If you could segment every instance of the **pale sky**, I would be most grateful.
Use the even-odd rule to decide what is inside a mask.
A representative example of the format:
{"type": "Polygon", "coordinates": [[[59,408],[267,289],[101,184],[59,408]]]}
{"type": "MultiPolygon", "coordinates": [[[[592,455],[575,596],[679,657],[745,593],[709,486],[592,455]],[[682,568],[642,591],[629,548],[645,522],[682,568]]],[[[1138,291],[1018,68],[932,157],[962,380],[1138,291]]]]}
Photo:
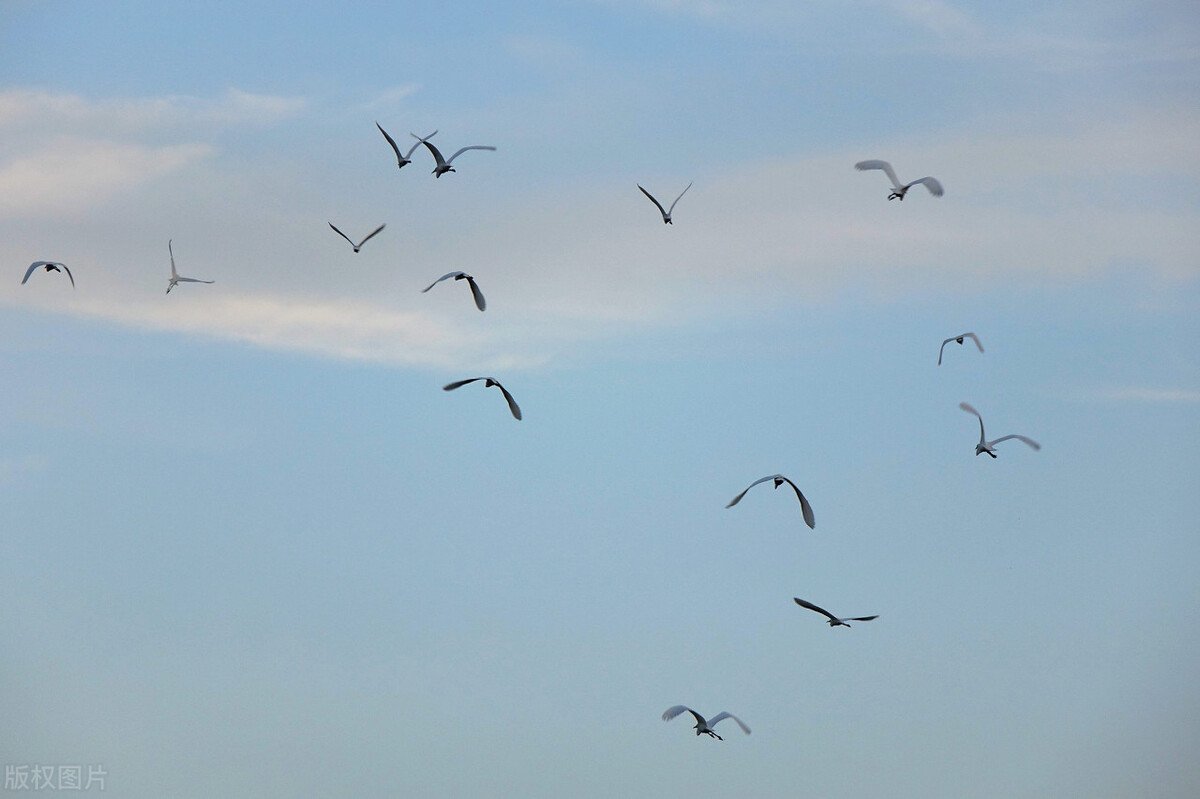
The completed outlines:
{"type": "Polygon", "coordinates": [[[822,3],[661,0],[428,4],[0,2],[0,562],[0,767],[103,765],[108,797],[776,797],[968,799],[1192,797],[1200,793],[1200,531],[1195,512],[1200,466],[1200,13],[1194,2],[1090,3],[834,0],[822,3]],[[430,130],[443,153],[480,143],[439,180],[423,147],[401,171],[376,122],[403,144],[430,130]],[[890,160],[903,181],[933,174],[947,191],[889,203],[886,176],[853,168],[869,157],[890,160]],[[721,743],[659,716],[673,704],[738,714],[754,733],[723,722],[721,743]],[[733,510],[723,506],[753,480],[781,471],[802,487],[817,516],[810,531],[790,490],[758,486],[733,510]],[[979,408],[990,438],[1019,432],[1043,444],[1000,443],[997,460],[973,455],[979,427],[958,402],[979,408]],[[476,374],[499,377],[525,411],[514,421],[496,388],[440,386],[476,374]],[[791,597],[876,621],[833,630],[791,597]],[[474,274],[489,303],[480,314],[460,281],[420,290],[454,269],[474,274]],[[216,282],[166,290],[169,239],[181,274],[216,282]],[[19,283],[33,260],[65,261],[78,285],[42,271],[19,283]],[[667,203],[692,181],[666,227],[637,184],[667,203]],[[951,344],[937,367],[941,340],[973,329],[987,351],[951,344]],[[388,226],[355,254],[327,223],[356,239],[388,226]]]}

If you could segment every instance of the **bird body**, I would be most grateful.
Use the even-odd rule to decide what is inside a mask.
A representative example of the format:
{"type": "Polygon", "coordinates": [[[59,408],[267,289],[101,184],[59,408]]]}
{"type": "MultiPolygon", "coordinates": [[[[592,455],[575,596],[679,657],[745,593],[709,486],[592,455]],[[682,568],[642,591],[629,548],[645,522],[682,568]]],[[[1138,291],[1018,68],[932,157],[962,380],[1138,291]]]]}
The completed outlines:
{"type": "Polygon", "coordinates": [[[173,256],[172,241],[169,239],[169,248],[171,271],[171,275],[169,279],[166,294],[169,294],[172,289],[182,282],[187,282],[211,284],[215,282],[210,280],[202,280],[178,276],[173,256]]]}
{"type": "Polygon", "coordinates": [[[402,153],[396,142],[376,121],[377,127],[383,135],[395,153],[398,163],[398,168],[402,168],[410,163],[412,154],[425,140],[431,138],[438,132],[437,130],[425,137],[419,137],[414,134],[409,134],[418,140],[407,152],[402,153]]]}
{"type": "Polygon", "coordinates": [[[872,170],[876,169],[884,171],[892,183],[894,188],[888,197],[889,201],[894,199],[903,200],[909,189],[918,184],[924,184],[931,194],[936,197],[942,197],[945,191],[938,180],[932,177],[924,177],[902,185],[899,181],[890,163],[886,161],[872,159],[856,163],[855,167],[859,170],[872,170]]]}
{"type": "Polygon", "coordinates": [[[944,347],[951,342],[955,342],[961,345],[967,337],[972,339],[982,354],[984,351],[981,342],[973,332],[969,332],[957,336],[953,336],[943,341],[939,352],[938,365],[940,366],[942,362],[942,358],[944,347]]]}
{"type": "Polygon", "coordinates": [[[423,290],[422,293],[428,292],[438,283],[451,278],[455,280],[466,280],[469,284],[477,309],[482,312],[486,309],[486,301],[481,291],[472,276],[460,271],[455,271],[446,274],[436,280],[423,290]]]}
{"type": "Polygon", "coordinates": [[[642,192],[659,210],[665,224],[673,224],[672,217],[673,210],[676,204],[691,186],[693,182],[689,182],[688,186],[683,190],[671,204],[670,208],[665,210],[659,201],[638,184],[638,187],[642,192]]]}
{"type": "Polygon", "coordinates": [[[725,508],[729,508],[739,503],[748,491],[755,486],[766,481],[773,481],[775,490],[785,482],[794,490],[801,505],[804,521],[811,529],[815,529],[815,518],[811,506],[798,487],[788,478],[779,474],[767,476],[756,480],[729,502],[725,508]]]}
{"type": "Polygon", "coordinates": [[[518,420],[522,420],[522,415],[521,410],[512,396],[494,377],[477,377],[453,382],[444,386],[442,390],[451,391],[467,384],[481,380],[485,380],[485,387],[490,387],[494,386],[500,389],[505,399],[514,418],[518,420]]]}
{"type": "Polygon", "coordinates": [[[851,627],[847,622],[852,621],[870,621],[878,618],[878,614],[866,617],[854,617],[840,618],[817,606],[802,599],[794,597],[795,603],[805,608],[819,613],[827,617],[828,623],[831,627],[842,626],[851,627]]]}
{"type": "Polygon", "coordinates": [[[451,163],[461,154],[469,150],[484,150],[495,151],[497,148],[493,146],[477,145],[462,147],[447,159],[443,157],[439,150],[432,144],[425,140],[418,142],[424,144],[435,158],[436,164],[435,168],[432,173],[437,178],[448,172],[455,172],[456,170],[451,167],[451,163]]]}
{"type": "Polygon", "coordinates": [[[329,226],[337,233],[351,244],[354,253],[358,253],[360,249],[366,242],[384,229],[387,224],[382,224],[356,244],[330,221],[329,226]]]}
{"type": "Polygon", "coordinates": [[[666,710],[662,715],[663,721],[669,721],[685,712],[690,713],[696,721],[694,727],[697,736],[705,734],[718,740],[724,740],[712,728],[719,722],[727,718],[732,719],[738,724],[745,734],[749,735],[751,731],[739,718],[727,712],[720,712],[709,721],[692,709],[682,705],[676,705],[666,710]]]}
{"type": "Polygon", "coordinates": [[[26,283],[31,275],[37,268],[42,267],[47,272],[65,272],[68,276],[73,288],[75,286],[72,273],[66,265],[60,262],[40,261],[34,261],[28,268],[21,282],[22,286],[26,283]]]}
{"type": "Polygon", "coordinates": [[[976,416],[979,421],[981,435],[979,442],[975,448],[975,456],[986,453],[994,459],[998,458],[994,450],[995,445],[1005,440],[1014,439],[1020,440],[1035,450],[1040,450],[1041,445],[1029,438],[1022,435],[1014,434],[1007,435],[988,442],[985,437],[984,428],[981,415],[970,404],[960,401],[959,408],[976,416]]]}

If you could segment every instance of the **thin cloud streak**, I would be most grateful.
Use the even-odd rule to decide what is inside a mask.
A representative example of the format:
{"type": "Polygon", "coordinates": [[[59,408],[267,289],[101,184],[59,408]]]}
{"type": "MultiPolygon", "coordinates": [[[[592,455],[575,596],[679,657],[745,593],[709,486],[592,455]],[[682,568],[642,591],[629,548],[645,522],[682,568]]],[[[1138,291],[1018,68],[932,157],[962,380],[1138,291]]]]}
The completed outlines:
{"type": "MultiPolygon", "coordinates": [[[[670,230],[636,189],[636,179],[604,175],[599,183],[548,192],[504,193],[505,214],[495,216],[496,197],[480,191],[464,196],[454,218],[429,218],[386,240],[348,273],[322,219],[311,215],[326,200],[273,191],[270,205],[245,185],[245,176],[197,148],[147,155],[139,145],[118,145],[144,158],[115,176],[93,176],[94,190],[121,185],[132,195],[117,207],[94,206],[85,224],[57,238],[64,254],[91,251],[89,292],[69,299],[47,295],[62,311],[137,326],[199,334],[327,357],[435,367],[537,366],[553,362],[580,344],[620,345],[635,331],[676,328],[832,301],[849,290],[885,303],[914,290],[974,294],[1032,275],[1067,286],[1114,267],[1145,264],[1165,280],[1196,280],[1200,221],[1188,205],[1155,210],[1125,188],[1167,185],[1200,165],[1196,113],[1169,112],[1078,127],[1055,137],[965,131],[937,146],[900,144],[715,166],[681,202],[670,230]],[[188,251],[189,265],[218,280],[212,291],[164,305],[158,284],[166,275],[165,253],[127,242],[129,218],[162,237],[198,241],[216,224],[222,233],[205,252],[188,251]],[[417,293],[430,276],[455,268],[471,270],[486,286],[490,305],[486,324],[462,314],[459,305],[417,293]],[[902,204],[886,202],[887,181],[853,170],[855,160],[885,156],[907,174],[935,174],[947,185],[945,199],[919,195],[902,204]],[[167,210],[158,206],[164,189],[180,200],[167,210]],[[223,197],[219,215],[207,202],[223,197]],[[137,191],[154,178],[155,190],[137,191]],[[294,294],[279,293],[281,279],[294,294]]],[[[89,196],[79,185],[53,183],[46,167],[0,172],[0,185],[28,203],[26,214],[53,222],[70,195],[89,196]]],[[[27,265],[39,239],[13,224],[0,254],[27,265]]],[[[26,304],[44,296],[0,284],[0,301],[26,304]]],[[[304,175],[273,176],[270,164],[256,180],[289,185],[304,175]]],[[[0,222],[18,212],[16,201],[0,200],[0,222]]],[[[666,184],[680,177],[649,174],[642,179],[666,184]]],[[[312,160],[296,152],[293,163],[312,160]]]]}
{"type": "Polygon", "coordinates": [[[0,220],[70,215],[101,206],[116,193],[134,189],[150,181],[162,178],[211,154],[214,148],[206,144],[196,143],[154,147],[125,143],[82,140],[62,137],[36,151],[0,165],[0,220]]]}

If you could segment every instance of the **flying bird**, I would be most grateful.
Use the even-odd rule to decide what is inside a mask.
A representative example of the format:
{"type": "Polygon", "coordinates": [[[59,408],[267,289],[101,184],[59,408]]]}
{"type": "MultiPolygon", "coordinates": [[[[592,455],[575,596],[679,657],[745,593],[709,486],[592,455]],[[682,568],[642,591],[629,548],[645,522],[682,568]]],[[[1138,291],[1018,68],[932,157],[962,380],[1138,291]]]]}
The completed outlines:
{"type": "Polygon", "coordinates": [[[429,150],[436,160],[436,167],[432,174],[438,178],[447,172],[457,172],[450,164],[461,154],[469,150],[484,150],[495,151],[497,148],[493,146],[477,145],[462,147],[457,151],[448,159],[444,159],[439,150],[429,142],[423,140],[418,143],[423,143],[429,150]]]}
{"type": "Polygon", "coordinates": [[[903,200],[909,189],[918,184],[925,184],[930,193],[936,197],[941,197],[944,193],[943,187],[937,179],[932,177],[924,177],[903,185],[899,181],[890,163],[880,160],[866,160],[857,163],[855,167],[859,170],[869,170],[876,169],[883,170],[892,182],[894,189],[888,197],[889,201],[893,199],[903,200]]]}
{"type": "Polygon", "coordinates": [[[802,607],[820,613],[828,618],[828,623],[831,627],[842,626],[850,627],[847,621],[869,621],[878,618],[878,614],[866,617],[857,617],[839,618],[819,607],[802,599],[794,597],[794,601],[802,607]]]}
{"type": "Polygon", "coordinates": [[[385,228],[386,224],[382,224],[363,239],[356,244],[339,229],[330,222],[329,225],[333,230],[345,239],[352,245],[354,253],[358,253],[360,249],[366,242],[385,228]]]}
{"type": "Polygon", "coordinates": [[[425,137],[417,137],[416,134],[410,134],[419,140],[405,153],[401,153],[400,149],[394,139],[376,122],[377,127],[383,135],[395,153],[398,163],[398,168],[402,168],[410,163],[412,154],[426,139],[430,138],[438,132],[437,130],[425,137]]]}
{"type": "Polygon", "coordinates": [[[486,310],[486,301],[481,291],[472,276],[460,271],[455,271],[446,274],[436,280],[423,290],[422,293],[428,292],[438,283],[451,278],[455,280],[467,280],[474,298],[475,304],[480,311],[486,310]]]}
{"type": "Polygon", "coordinates": [[[33,272],[39,267],[43,267],[46,272],[64,272],[68,275],[73,289],[75,285],[72,274],[67,266],[61,262],[39,261],[35,261],[28,268],[21,282],[22,286],[26,283],[33,272]]]}
{"type": "Polygon", "coordinates": [[[696,720],[694,727],[697,736],[706,734],[718,740],[724,740],[721,736],[714,732],[712,728],[719,722],[727,718],[733,719],[738,724],[745,734],[749,735],[751,731],[742,721],[735,716],[727,712],[722,712],[714,716],[711,720],[707,720],[695,711],[683,705],[676,705],[666,710],[661,717],[665,721],[670,721],[684,712],[690,713],[696,720]]]}
{"type": "Polygon", "coordinates": [[[1040,450],[1040,444],[1023,435],[1011,434],[989,441],[985,441],[984,427],[982,418],[976,409],[966,402],[960,402],[959,408],[976,416],[979,420],[981,434],[979,443],[975,446],[975,456],[985,453],[994,459],[998,457],[994,451],[994,446],[1004,440],[1015,439],[1022,441],[1035,450],[1040,450]]]}
{"type": "Polygon", "coordinates": [[[960,345],[964,343],[964,339],[969,338],[973,340],[981,353],[985,351],[976,335],[972,332],[968,332],[957,336],[953,336],[943,341],[939,351],[938,366],[942,361],[942,356],[944,348],[949,342],[956,342],[960,345]]]}
{"type": "Polygon", "coordinates": [[[202,280],[183,277],[178,275],[173,257],[172,242],[173,241],[169,240],[169,250],[171,265],[171,274],[166,292],[167,294],[181,282],[189,282],[211,284],[215,282],[211,280],[202,280]]]}
{"type": "Polygon", "coordinates": [[[798,487],[789,479],[781,475],[777,474],[760,478],[752,483],[727,504],[726,508],[732,507],[738,503],[750,489],[759,484],[768,481],[774,481],[774,489],[779,487],[786,482],[795,492],[801,505],[804,520],[811,529],[815,529],[815,521],[812,508],[798,487]]]}
{"type": "Polygon", "coordinates": [[[442,390],[451,391],[467,384],[481,380],[485,380],[485,387],[490,387],[494,386],[499,388],[508,404],[510,410],[514,418],[518,420],[522,419],[521,410],[512,396],[499,382],[492,377],[479,377],[453,382],[444,386],[442,390]]]}
{"type": "Polygon", "coordinates": [[[673,224],[671,215],[676,204],[691,186],[691,181],[688,185],[671,204],[670,208],[665,211],[659,201],[638,184],[638,187],[646,197],[651,200],[661,213],[664,224],[673,224]]]}

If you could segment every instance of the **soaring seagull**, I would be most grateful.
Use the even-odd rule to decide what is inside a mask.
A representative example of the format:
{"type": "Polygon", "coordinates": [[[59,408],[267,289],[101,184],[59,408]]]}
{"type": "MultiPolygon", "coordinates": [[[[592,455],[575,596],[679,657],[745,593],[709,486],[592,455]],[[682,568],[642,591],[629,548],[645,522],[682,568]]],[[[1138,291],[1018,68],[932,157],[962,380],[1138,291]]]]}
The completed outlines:
{"type": "Polygon", "coordinates": [[[398,168],[402,168],[410,163],[412,154],[426,139],[430,138],[438,132],[437,130],[425,137],[417,137],[416,134],[410,134],[419,140],[405,153],[401,153],[400,149],[394,140],[376,121],[376,125],[394,151],[398,162],[398,168]]]}
{"type": "Polygon", "coordinates": [[[522,420],[521,410],[512,396],[499,382],[492,377],[478,377],[454,382],[444,386],[442,390],[451,391],[467,384],[482,380],[486,381],[484,387],[490,387],[494,386],[499,388],[508,404],[510,410],[515,419],[522,420]]]}
{"type": "Polygon", "coordinates": [[[744,722],[728,712],[722,712],[714,716],[711,720],[707,720],[695,711],[683,705],[677,705],[665,710],[661,718],[665,721],[669,721],[685,712],[690,713],[696,720],[694,727],[697,736],[706,734],[718,740],[724,740],[721,736],[714,732],[712,728],[719,722],[727,718],[732,719],[738,724],[745,734],[749,735],[751,731],[744,722]]]}
{"type": "Polygon", "coordinates": [[[994,451],[994,446],[1004,440],[1015,439],[1022,441],[1035,450],[1040,450],[1040,444],[1025,436],[1016,434],[1007,435],[991,441],[985,440],[984,427],[982,419],[978,411],[966,402],[960,402],[959,407],[963,410],[976,416],[979,421],[981,434],[979,443],[975,446],[975,456],[985,453],[994,459],[998,457],[994,451]]]}
{"type": "Polygon", "coordinates": [[[446,274],[436,280],[423,290],[422,293],[430,291],[434,286],[443,281],[452,278],[455,280],[466,280],[470,287],[477,308],[481,311],[486,310],[486,301],[481,291],[472,276],[460,271],[455,271],[446,274]]]}
{"type": "Polygon", "coordinates": [[[66,265],[60,262],[40,261],[35,261],[28,268],[21,282],[22,286],[26,283],[33,272],[39,267],[44,267],[45,272],[61,272],[65,271],[69,278],[73,289],[75,285],[72,274],[66,265]]]}
{"type": "Polygon", "coordinates": [[[802,607],[820,613],[828,618],[828,623],[831,627],[842,626],[850,627],[847,621],[869,621],[878,618],[878,614],[866,617],[855,617],[839,618],[819,607],[802,599],[794,597],[794,601],[802,607]]]}
{"type": "Polygon", "coordinates": [[[942,361],[942,356],[944,348],[949,342],[956,342],[960,345],[964,343],[964,339],[969,338],[973,340],[981,353],[983,353],[984,349],[978,337],[972,332],[968,332],[957,336],[953,336],[943,341],[939,351],[938,366],[942,361]]]}
{"type": "Polygon", "coordinates": [[[738,503],[750,489],[759,484],[768,481],[774,481],[774,489],[779,487],[786,482],[795,492],[801,505],[804,520],[811,529],[815,529],[815,521],[812,508],[798,487],[789,479],[782,475],[777,474],[760,478],[752,483],[727,504],[726,508],[732,507],[738,503]]]}
{"type": "Polygon", "coordinates": [[[671,215],[676,204],[691,186],[693,182],[689,182],[688,186],[684,189],[672,203],[669,209],[665,210],[659,201],[638,184],[638,187],[646,197],[651,200],[661,213],[664,224],[673,224],[671,215]]]}
{"type": "Polygon", "coordinates": [[[171,266],[171,272],[166,293],[169,294],[171,290],[181,282],[190,282],[210,284],[216,282],[211,280],[201,280],[178,276],[173,256],[172,241],[169,239],[169,250],[171,266]]]}
{"type": "Polygon", "coordinates": [[[469,150],[483,150],[494,151],[498,148],[494,146],[476,145],[462,147],[447,159],[445,159],[437,148],[428,141],[419,141],[427,147],[436,160],[435,170],[431,173],[437,178],[448,172],[457,172],[450,164],[461,154],[469,150]]]}
{"type": "Polygon", "coordinates": [[[892,182],[894,189],[888,197],[889,201],[893,199],[903,200],[909,189],[918,184],[925,184],[930,193],[936,197],[941,197],[944,193],[943,187],[937,179],[932,177],[924,177],[902,185],[899,181],[890,163],[880,160],[867,160],[856,163],[855,168],[859,170],[871,170],[876,169],[883,170],[892,182]]]}
{"type": "Polygon", "coordinates": [[[367,241],[380,232],[386,227],[386,224],[382,224],[363,239],[356,244],[339,229],[330,222],[329,225],[333,230],[345,239],[352,245],[354,253],[358,253],[361,247],[367,241]]]}

